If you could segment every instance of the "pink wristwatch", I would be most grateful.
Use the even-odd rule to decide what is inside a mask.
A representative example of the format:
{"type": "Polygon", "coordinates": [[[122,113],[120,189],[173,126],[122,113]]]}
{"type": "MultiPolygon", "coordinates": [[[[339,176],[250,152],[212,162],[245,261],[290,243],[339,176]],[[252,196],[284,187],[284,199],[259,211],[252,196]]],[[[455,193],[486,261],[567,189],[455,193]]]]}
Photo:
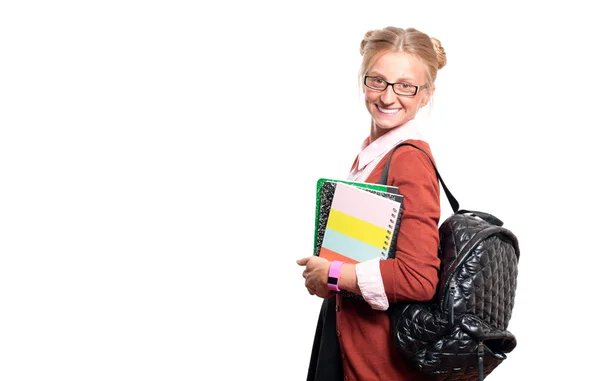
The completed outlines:
{"type": "Polygon", "coordinates": [[[343,262],[339,261],[333,261],[330,266],[328,277],[328,283],[327,285],[329,290],[340,292],[339,284],[340,272],[343,262]]]}

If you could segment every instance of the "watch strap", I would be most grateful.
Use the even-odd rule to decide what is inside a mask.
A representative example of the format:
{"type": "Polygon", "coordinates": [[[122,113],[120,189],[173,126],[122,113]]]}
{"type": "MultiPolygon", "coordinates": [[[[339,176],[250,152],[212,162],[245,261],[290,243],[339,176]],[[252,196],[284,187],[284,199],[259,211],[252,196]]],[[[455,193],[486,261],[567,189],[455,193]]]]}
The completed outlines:
{"type": "Polygon", "coordinates": [[[343,262],[339,261],[333,261],[330,266],[329,270],[328,279],[327,285],[329,290],[339,292],[341,291],[339,287],[339,281],[341,269],[343,262]]]}

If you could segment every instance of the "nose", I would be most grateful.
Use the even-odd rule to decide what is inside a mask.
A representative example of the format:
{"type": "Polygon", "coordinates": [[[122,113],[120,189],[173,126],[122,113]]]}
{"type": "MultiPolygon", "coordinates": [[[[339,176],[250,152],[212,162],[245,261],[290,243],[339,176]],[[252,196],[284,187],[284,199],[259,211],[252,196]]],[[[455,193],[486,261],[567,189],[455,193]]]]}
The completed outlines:
{"type": "Polygon", "coordinates": [[[380,100],[385,104],[391,104],[395,101],[396,95],[393,90],[392,86],[388,86],[382,93],[380,97],[380,100]]]}

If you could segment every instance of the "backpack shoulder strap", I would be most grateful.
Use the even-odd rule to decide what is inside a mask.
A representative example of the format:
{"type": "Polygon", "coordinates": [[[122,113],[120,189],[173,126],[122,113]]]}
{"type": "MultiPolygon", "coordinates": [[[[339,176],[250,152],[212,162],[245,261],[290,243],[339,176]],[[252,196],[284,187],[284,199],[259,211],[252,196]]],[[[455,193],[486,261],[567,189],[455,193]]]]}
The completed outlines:
{"type": "Polygon", "coordinates": [[[484,212],[469,210],[460,210],[458,201],[456,199],[451,193],[445,184],[434,163],[430,156],[421,148],[411,143],[399,143],[392,151],[387,161],[379,181],[379,184],[387,184],[389,169],[392,157],[395,150],[401,146],[407,145],[415,148],[424,153],[429,159],[436,173],[437,178],[441,184],[449,202],[455,214],[470,214],[478,217],[493,225],[499,226],[503,226],[503,221],[493,215],[484,212]]]}
{"type": "Polygon", "coordinates": [[[422,149],[414,144],[404,142],[406,143],[401,143],[395,147],[394,147],[389,156],[380,178],[379,184],[387,185],[389,169],[392,157],[396,149],[402,146],[411,146],[417,149],[422,152],[427,156],[431,163],[435,171],[437,177],[442,186],[445,193],[455,214],[459,211],[459,204],[455,197],[451,193],[445,184],[434,163],[430,156],[422,149]]]}

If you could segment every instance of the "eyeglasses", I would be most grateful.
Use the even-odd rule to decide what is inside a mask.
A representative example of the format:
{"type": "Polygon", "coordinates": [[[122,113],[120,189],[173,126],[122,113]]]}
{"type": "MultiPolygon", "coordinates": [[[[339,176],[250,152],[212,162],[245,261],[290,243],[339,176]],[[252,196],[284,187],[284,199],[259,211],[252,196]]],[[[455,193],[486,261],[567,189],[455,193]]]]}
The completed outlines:
{"type": "Polygon", "coordinates": [[[421,88],[427,88],[428,85],[417,86],[404,82],[392,83],[388,82],[381,78],[377,77],[369,76],[365,76],[364,81],[364,85],[371,89],[379,91],[385,91],[388,86],[392,86],[393,91],[398,95],[405,96],[414,96],[418,93],[421,88]]]}

